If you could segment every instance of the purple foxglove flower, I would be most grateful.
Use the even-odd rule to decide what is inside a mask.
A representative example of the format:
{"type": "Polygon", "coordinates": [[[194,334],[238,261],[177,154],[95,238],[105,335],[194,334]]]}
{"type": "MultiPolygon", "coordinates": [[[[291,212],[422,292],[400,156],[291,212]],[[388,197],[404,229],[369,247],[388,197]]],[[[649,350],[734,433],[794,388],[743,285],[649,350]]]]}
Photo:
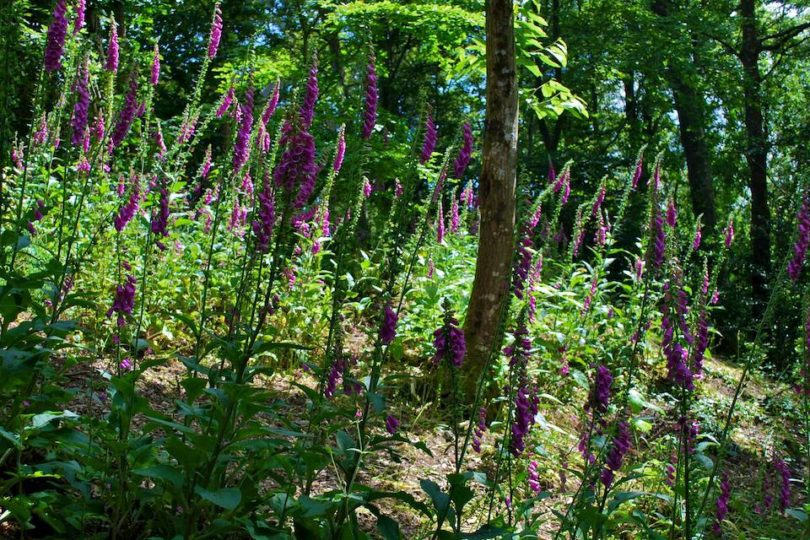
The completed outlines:
{"type": "Polygon", "coordinates": [[[166,147],[162,131],[159,124],[157,126],[157,130],[155,134],[155,142],[157,146],[158,150],[158,158],[162,160],[165,155],[167,151],[167,147],[166,147]]]}
{"type": "Polygon", "coordinates": [[[43,113],[40,120],[40,124],[38,130],[34,134],[32,138],[33,144],[37,145],[41,145],[45,143],[48,137],[49,130],[48,129],[47,118],[45,113],[43,113]]]}
{"type": "Polygon", "coordinates": [[[250,138],[253,121],[253,89],[249,88],[246,94],[244,103],[239,105],[239,109],[241,113],[241,120],[234,145],[233,165],[235,173],[239,173],[248,160],[250,155],[250,138]]]}
{"type": "Polygon", "coordinates": [[[280,81],[277,81],[274,88],[273,92],[270,97],[262,114],[262,122],[265,126],[272,117],[277,107],[279,102],[280,92],[280,81]]]}
{"type": "Polygon", "coordinates": [[[661,187],[661,168],[660,159],[656,163],[652,178],[648,181],[648,185],[652,185],[655,192],[660,191],[661,187]]]}
{"type": "Polygon", "coordinates": [[[458,232],[460,226],[459,203],[458,199],[454,195],[451,205],[450,228],[450,232],[454,234],[458,232]]]}
{"type": "Polygon", "coordinates": [[[258,207],[256,211],[258,218],[253,221],[253,230],[256,237],[256,249],[261,253],[267,253],[275,222],[275,203],[268,175],[266,175],[264,180],[262,189],[258,196],[258,207]]]}
{"type": "Polygon", "coordinates": [[[532,214],[528,222],[528,228],[534,230],[540,222],[542,215],[542,204],[538,204],[536,208],[532,214]]]}
{"type": "Polygon", "coordinates": [[[602,413],[606,412],[607,410],[611,394],[611,389],[613,377],[609,369],[603,365],[599,365],[596,372],[594,385],[591,392],[589,405],[596,411],[602,413]]]}
{"type": "MultiPolygon", "coordinates": [[[[152,232],[156,238],[168,236],[168,221],[170,216],[169,203],[169,194],[167,189],[164,187],[160,189],[160,194],[157,211],[153,214],[150,227],[152,232]]],[[[166,249],[160,240],[156,240],[156,244],[161,251],[166,249]]]]}
{"type": "Polygon", "coordinates": [[[563,187],[564,189],[561,198],[561,204],[564,205],[566,204],[570,196],[571,189],[570,178],[570,172],[566,171],[563,176],[564,183],[563,187]]]}
{"type": "Polygon", "coordinates": [[[603,184],[601,187],[596,199],[595,200],[591,212],[592,217],[597,218],[595,217],[599,216],[601,207],[604,202],[606,194],[606,186],[603,184]]]}
{"type": "Polygon", "coordinates": [[[378,99],[377,77],[375,65],[375,56],[372,54],[369,59],[367,70],[366,83],[365,106],[363,117],[362,138],[367,140],[370,138],[376,124],[378,99]]]}
{"type": "Polygon", "coordinates": [[[675,229],[677,222],[677,208],[673,199],[669,199],[666,212],[666,222],[669,227],[675,229]]]}
{"type": "Polygon", "coordinates": [[[126,357],[120,362],[119,366],[120,370],[125,372],[127,371],[131,371],[134,367],[134,365],[130,357],[126,357]]]}
{"type": "Polygon", "coordinates": [[[781,482],[780,487],[780,507],[783,512],[790,507],[791,501],[790,470],[786,463],[781,458],[775,458],[773,463],[774,467],[779,474],[781,482]]]}
{"type": "Polygon", "coordinates": [[[514,457],[520,456],[525,449],[525,439],[534,423],[534,419],[537,413],[537,400],[536,396],[531,396],[525,387],[520,387],[515,395],[511,430],[510,451],[514,457]]]}
{"type": "Polygon", "coordinates": [[[206,150],[205,156],[203,162],[199,175],[201,179],[206,179],[210,171],[212,164],[211,146],[209,145],[206,150]]]}
{"type": "Polygon", "coordinates": [[[730,219],[726,228],[724,232],[725,236],[725,246],[728,250],[733,242],[735,232],[733,225],[733,219],[730,219]]]}
{"type": "Polygon", "coordinates": [[[787,271],[791,280],[795,282],[799,280],[806,257],[808,246],[810,246],[810,197],[805,195],[800,209],[797,215],[798,231],[795,243],[793,248],[794,256],[788,264],[787,271]]]}
{"type": "Polygon", "coordinates": [[[125,98],[125,102],[120,112],[110,140],[110,149],[111,151],[118,147],[128,134],[135,117],[138,108],[137,95],[138,86],[136,77],[134,71],[130,78],[129,90],[125,98]]]}
{"type": "Polygon", "coordinates": [[[252,178],[248,172],[246,172],[242,180],[241,188],[243,192],[249,196],[253,194],[254,190],[254,186],[253,183],[252,178]]]}
{"type": "Polygon", "coordinates": [[[155,43],[154,48],[153,56],[153,60],[151,68],[151,73],[150,82],[152,86],[156,86],[158,84],[160,76],[160,68],[159,47],[158,43],[155,43]]]}
{"type": "Polygon", "coordinates": [[[231,86],[223,97],[217,110],[215,114],[216,118],[220,118],[227,112],[231,105],[235,96],[235,92],[233,86],[231,86]]]}
{"type": "Polygon", "coordinates": [[[394,194],[395,198],[399,198],[403,195],[404,189],[402,185],[399,180],[400,179],[395,179],[395,187],[394,194]]]}
{"type": "Polygon", "coordinates": [[[371,184],[368,180],[364,178],[363,190],[363,194],[364,198],[368,198],[372,195],[373,188],[371,184]]]}
{"type": "Polygon", "coordinates": [[[318,71],[317,63],[313,62],[309,72],[309,76],[306,85],[306,90],[300,111],[300,115],[302,127],[306,130],[310,129],[314,116],[315,106],[319,95],[318,78],[317,79],[318,71]]]}
{"type": "Polygon", "coordinates": [[[396,328],[398,320],[398,314],[393,310],[390,302],[384,307],[383,319],[379,334],[382,345],[389,345],[394,339],[396,335],[396,328]]]}
{"type": "Polygon", "coordinates": [[[220,43],[223,25],[221,14],[220,4],[217,2],[214,8],[214,12],[210,32],[208,46],[208,58],[213,59],[216,55],[220,43]]]}
{"type": "Polygon", "coordinates": [[[504,348],[502,353],[510,359],[509,363],[510,367],[519,366],[525,367],[528,361],[531,351],[532,344],[525,324],[521,324],[513,331],[514,341],[511,345],[504,348]]]}
{"type": "Polygon", "coordinates": [[[133,218],[139,210],[140,196],[140,186],[136,178],[134,178],[129,198],[120,208],[118,213],[114,218],[114,228],[120,233],[133,218]]]}
{"type": "Polygon", "coordinates": [[[119,64],[119,46],[116,20],[112,19],[108,48],[107,49],[107,54],[105,64],[105,69],[110,72],[115,73],[117,72],[119,64]]]}
{"type": "Polygon", "coordinates": [[[556,171],[550,159],[549,158],[548,177],[548,184],[551,185],[553,184],[556,185],[556,171]]]}
{"type": "Polygon", "coordinates": [[[460,368],[463,362],[466,352],[466,342],[463,330],[459,328],[457,320],[453,317],[451,311],[446,311],[443,325],[434,332],[434,337],[433,344],[436,351],[433,358],[433,362],[438,365],[443,360],[447,360],[454,368],[460,368]]]}
{"type": "Polygon", "coordinates": [[[697,251],[701,245],[702,235],[702,225],[699,221],[695,231],[695,235],[692,243],[692,247],[693,251],[697,251]]]}
{"type": "Polygon", "coordinates": [[[680,385],[689,390],[693,390],[693,375],[688,365],[687,358],[687,351],[682,347],[680,343],[675,343],[664,350],[667,357],[668,378],[673,382],[680,385]]]}
{"type": "Polygon", "coordinates": [[[440,200],[438,201],[437,214],[436,226],[437,234],[437,243],[441,244],[443,242],[445,234],[445,227],[442,201],[440,200]]]}
{"type": "Polygon", "coordinates": [[[454,163],[454,177],[460,179],[463,175],[470,161],[473,148],[474,141],[471,127],[469,123],[465,123],[463,127],[462,141],[463,141],[457,157],[454,163]]]}
{"type": "Polygon", "coordinates": [[[346,361],[342,359],[335,359],[331,367],[324,391],[324,396],[331,399],[335,394],[338,381],[342,378],[346,365],[346,361]]]}
{"type": "Polygon", "coordinates": [[[581,312],[582,315],[586,314],[590,309],[592,303],[597,289],[598,281],[598,274],[595,273],[592,279],[589,291],[585,298],[581,312]]]}
{"type": "Polygon", "coordinates": [[[643,154],[639,153],[633,175],[631,185],[632,189],[636,189],[640,180],[642,175],[643,165],[643,154]]]}
{"type": "Polygon", "coordinates": [[[531,267],[532,256],[531,249],[533,244],[529,235],[525,235],[518,245],[518,255],[513,274],[513,292],[518,299],[523,299],[524,295],[525,286],[531,267]]]}
{"type": "Polygon", "coordinates": [[[424,140],[420,158],[420,164],[426,164],[430,159],[436,146],[437,138],[437,130],[433,119],[431,115],[428,115],[426,120],[425,129],[424,140]]]}
{"type": "Polygon", "coordinates": [[[116,292],[112,306],[107,313],[107,317],[111,317],[113,313],[117,313],[117,324],[120,328],[125,325],[125,315],[132,315],[134,307],[137,280],[131,275],[127,275],[125,284],[117,286],[116,292]]]}
{"type": "Polygon", "coordinates": [[[282,136],[279,145],[285,148],[274,171],[274,181],[276,185],[290,192],[297,192],[294,204],[296,208],[301,208],[307,203],[314,189],[318,168],[315,162],[315,145],[313,137],[306,130],[294,129],[289,123],[282,132],[282,136]]]}
{"type": "Polygon", "coordinates": [[[86,0],[78,0],[76,7],[76,17],[74,23],[73,34],[76,35],[85,25],[86,4],[86,0]]]}
{"type": "Polygon", "coordinates": [[[605,462],[605,468],[602,472],[600,478],[604,486],[609,489],[614,479],[615,473],[621,469],[622,462],[624,457],[631,448],[630,431],[629,426],[626,421],[621,421],[618,425],[617,433],[613,440],[613,443],[605,462]]]}
{"type": "Polygon", "coordinates": [[[721,523],[723,522],[729,511],[729,504],[731,492],[731,486],[726,474],[724,472],[720,484],[720,493],[716,502],[716,508],[715,519],[711,527],[713,534],[719,537],[722,535],[721,523]]]}
{"type": "Polygon", "coordinates": [[[531,491],[536,494],[539,494],[541,490],[538,471],[537,472],[538,464],[536,460],[532,460],[529,465],[527,469],[528,476],[527,483],[531,491]]]}
{"type": "Polygon", "coordinates": [[[101,112],[102,111],[98,111],[96,117],[95,122],[93,126],[93,138],[98,142],[102,141],[104,137],[105,133],[105,123],[104,118],[101,112]]]}
{"type": "Polygon", "coordinates": [[[343,163],[345,155],[346,146],[344,129],[340,128],[333,165],[333,170],[335,174],[339,173],[343,163]]]}
{"type": "Polygon", "coordinates": [[[698,323],[696,341],[692,355],[692,368],[695,375],[700,376],[702,373],[703,363],[705,352],[708,348],[709,336],[708,332],[709,330],[707,310],[703,309],[700,313],[698,323]]]}
{"type": "Polygon", "coordinates": [[[427,278],[432,279],[434,275],[435,271],[435,264],[432,258],[432,257],[428,259],[427,272],[427,278]]]}
{"type": "Polygon", "coordinates": [[[44,67],[46,71],[51,72],[58,71],[61,67],[61,59],[64,51],[64,47],[68,23],[66,16],[66,4],[65,0],[57,0],[53,11],[51,24],[48,28],[46,46],[44,56],[44,67]]]}
{"type": "Polygon", "coordinates": [[[396,434],[400,424],[399,420],[393,415],[388,415],[385,422],[385,426],[388,433],[392,435],[396,434]]]}

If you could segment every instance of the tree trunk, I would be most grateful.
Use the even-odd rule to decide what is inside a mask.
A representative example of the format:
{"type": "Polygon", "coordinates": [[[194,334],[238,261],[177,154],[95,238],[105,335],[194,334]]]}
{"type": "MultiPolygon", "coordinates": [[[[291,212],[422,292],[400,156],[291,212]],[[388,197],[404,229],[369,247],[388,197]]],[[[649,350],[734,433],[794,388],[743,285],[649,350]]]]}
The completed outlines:
{"type": "Polygon", "coordinates": [[[487,0],[486,5],[486,122],[483,147],[483,164],[480,179],[480,204],[481,220],[479,232],[479,247],[474,281],[465,324],[465,335],[467,343],[468,383],[476,381],[495,343],[503,310],[506,304],[514,241],[515,215],[516,165],[518,130],[518,100],[515,55],[513,0],[487,0]]]}
{"type": "Polygon", "coordinates": [[[768,203],[767,168],[767,134],[762,112],[761,85],[762,79],[758,64],[761,48],[756,23],[756,0],[740,0],[740,7],[742,40],[740,52],[740,60],[744,70],[744,104],[746,135],[746,159],[749,171],[749,187],[751,194],[751,229],[752,271],[751,278],[752,292],[755,300],[754,315],[761,315],[767,300],[767,276],[771,266],[770,247],[770,215],[768,203]]]}
{"type": "Polygon", "coordinates": [[[710,149],[706,139],[704,100],[702,92],[687,82],[687,78],[674,75],[671,80],[675,106],[678,117],[680,137],[685,157],[693,211],[696,216],[702,214],[702,221],[706,238],[711,238],[716,225],[716,219],[712,178],[710,149]]]}
{"type": "MultiPolygon", "coordinates": [[[[668,25],[666,27],[678,29],[670,32],[669,40],[689,40],[691,59],[669,58],[665,76],[673,93],[674,105],[678,118],[680,138],[686,160],[693,214],[703,216],[704,234],[707,238],[712,238],[716,223],[716,218],[711,166],[711,155],[705,132],[706,120],[705,97],[694,81],[697,75],[690,67],[697,64],[696,42],[689,34],[681,35],[680,26],[668,25]]],[[[670,4],[665,0],[655,0],[651,6],[654,13],[661,17],[668,17],[670,13],[670,4]]]]}

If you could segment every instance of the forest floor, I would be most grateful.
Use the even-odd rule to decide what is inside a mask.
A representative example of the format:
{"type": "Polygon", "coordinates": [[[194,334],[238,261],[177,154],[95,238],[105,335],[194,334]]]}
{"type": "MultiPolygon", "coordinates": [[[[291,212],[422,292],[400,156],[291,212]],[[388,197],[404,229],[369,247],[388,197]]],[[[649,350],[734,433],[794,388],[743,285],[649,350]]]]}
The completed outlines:
{"type": "MultiPolygon", "coordinates": [[[[761,483],[771,458],[763,449],[773,448],[775,443],[797,455],[804,427],[790,425],[786,419],[799,417],[786,409],[797,402],[791,388],[754,373],[741,395],[735,416],[726,471],[737,493],[761,494],[761,483]]],[[[358,478],[359,483],[384,491],[403,490],[420,500],[427,498],[420,488],[420,479],[429,479],[444,487],[446,475],[453,472],[452,432],[432,413],[430,403],[420,409],[400,411],[406,438],[425,442],[430,454],[409,445],[400,445],[395,460],[384,454],[375,455],[358,478]],[[419,419],[408,428],[408,414],[419,419]]],[[[533,437],[539,452],[530,457],[538,461],[543,489],[550,495],[534,509],[547,523],[544,529],[551,538],[557,522],[550,509],[563,510],[578,482],[566,465],[579,459],[576,448],[579,430],[577,406],[549,402],[542,404],[533,437]]],[[[752,500],[733,504],[728,521],[740,538],[802,538],[801,526],[794,519],[786,519],[776,511],[757,513],[761,502],[752,500]]],[[[704,378],[700,384],[701,398],[696,405],[698,412],[705,410],[705,418],[724,419],[741,373],[740,367],[712,358],[706,362],[704,378]]],[[[77,413],[100,417],[108,412],[107,398],[98,390],[106,386],[102,373],[111,369],[109,362],[99,361],[69,372],[70,386],[77,391],[75,399],[66,408],[77,413]]],[[[180,361],[170,361],[146,371],[139,382],[141,392],[155,410],[169,414],[175,410],[174,402],[184,392],[178,383],[187,370],[180,361]]],[[[641,453],[658,443],[673,421],[671,413],[667,413],[667,393],[646,396],[654,410],[649,410],[652,427],[646,434],[637,434],[636,451],[641,453]]],[[[421,538],[430,534],[432,526],[403,503],[383,504],[379,508],[399,521],[404,537],[421,538]]],[[[307,374],[300,371],[294,374],[277,375],[264,381],[268,387],[282,395],[292,407],[300,407],[303,419],[306,409],[306,396],[292,383],[305,381],[307,374]]],[[[481,453],[467,452],[466,469],[492,472],[494,465],[493,434],[486,432],[481,453]]],[[[325,470],[313,485],[316,493],[335,489],[337,483],[331,470],[325,470]]],[[[470,508],[464,526],[465,530],[474,531],[482,524],[478,521],[486,516],[487,508],[470,508]]],[[[358,520],[369,531],[373,530],[376,517],[361,510],[358,520]]],[[[799,483],[793,489],[794,498],[803,497],[799,483]]],[[[703,428],[719,434],[721,425],[703,428]]],[[[476,497],[477,504],[486,504],[486,497],[476,497]]],[[[526,493],[525,487],[516,485],[516,493],[526,493]]],[[[476,484],[475,488],[483,495],[485,487],[476,484]]],[[[496,497],[494,504],[503,506],[503,499],[496,497]]],[[[706,511],[713,512],[712,500],[706,511]]]]}

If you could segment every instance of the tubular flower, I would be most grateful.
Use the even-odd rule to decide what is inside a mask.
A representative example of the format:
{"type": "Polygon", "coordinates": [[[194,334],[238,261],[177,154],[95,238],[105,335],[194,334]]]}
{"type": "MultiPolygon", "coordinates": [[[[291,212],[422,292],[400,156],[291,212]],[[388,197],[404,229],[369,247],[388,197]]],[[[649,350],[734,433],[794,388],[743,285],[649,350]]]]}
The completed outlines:
{"type": "Polygon", "coordinates": [[[234,151],[233,164],[235,172],[239,172],[247,162],[250,155],[250,138],[253,121],[253,88],[247,90],[245,98],[245,102],[239,105],[239,109],[241,114],[241,119],[234,146],[234,151]]]}
{"type": "Polygon", "coordinates": [[[618,430],[605,462],[605,469],[602,471],[600,479],[605,487],[609,488],[612,484],[616,472],[620,470],[624,456],[626,455],[631,446],[629,425],[624,420],[618,423],[618,430]]]}
{"type": "Polygon", "coordinates": [[[286,147],[274,171],[274,181],[276,185],[290,192],[297,192],[294,204],[297,209],[305,205],[314,189],[318,169],[315,160],[315,145],[313,137],[306,130],[296,130],[289,125],[284,129],[279,145],[286,147]]]}
{"type": "Polygon", "coordinates": [[[266,175],[264,180],[263,187],[258,196],[258,206],[257,211],[258,219],[254,220],[252,225],[254,233],[256,237],[256,248],[261,253],[267,253],[270,243],[275,221],[275,201],[270,186],[269,177],[266,175]]]}
{"type": "Polygon", "coordinates": [[[430,159],[436,146],[437,138],[437,130],[433,119],[431,115],[428,115],[426,120],[425,127],[424,141],[423,144],[420,159],[420,164],[426,164],[430,159]]]}
{"type": "Polygon", "coordinates": [[[388,433],[392,435],[396,434],[400,424],[400,421],[396,417],[392,415],[388,415],[385,422],[385,426],[388,433]]]}
{"type": "Polygon", "coordinates": [[[641,178],[643,169],[643,154],[639,152],[639,154],[634,171],[631,184],[632,189],[636,189],[641,178]]]}
{"type": "Polygon", "coordinates": [[[156,42],[154,46],[153,56],[153,60],[151,68],[150,82],[152,86],[156,86],[158,84],[160,76],[160,67],[161,69],[159,54],[159,46],[156,42]]]}
{"type": "Polygon", "coordinates": [[[401,197],[404,192],[404,190],[403,186],[400,182],[399,179],[395,179],[395,184],[394,195],[397,199],[401,197]]]}
{"type": "Polygon", "coordinates": [[[598,282],[598,274],[594,273],[591,283],[589,291],[585,298],[581,312],[583,315],[589,311],[594,298],[595,294],[597,290],[598,282]]]}
{"type": "Polygon", "coordinates": [[[727,476],[724,472],[720,484],[720,493],[716,502],[716,508],[715,519],[711,527],[714,535],[721,536],[722,533],[721,524],[727,515],[729,510],[729,504],[731,492],[731,487],[727,476]]]}
{"type": "Polygon", "coordinates": [[[376,124],[377,114],[378,97],[377,78],[374,54],[370,56],[367,69],[366,82],[365,107],[363,117],[362,138],[367,140],[370,138],[376,124]]]}
{"type": "Polygon", "coordinates": [[[692,243],[692,247],[693,251],[697,251],[701,245],[702,235],[702,226],[700,222],[698,222],[695,232],[695,235],[692,243]]]}
{"type": "Polygon", "coordinates": [[[107,54],[105,64],[105,69],[110,72],[115,73],[117,72],[119,64],[119,45],[118,40],[117,25],[116,21],[112,18],[108,48],[107,49],[107,54]]]}
{"type": "Polygon", "coordinates": [[[398,320],[398,315],[392,308],[391,302],[386,304],[384,310],[383,319],[379,334],[382,345],[389,345],[394,339],[396,335],[396,328],[398,320]]]}
{"type": "Polygon", "coordinates": [[[318,72],[317,63],[313,62],[309,72],[304,98],[301,106],[300,113],[301,122],[304,129],[309,129],[312,123],[314,116],[315,106],[319,95],[318,78],[317,79],[318,72]]]}
{"type": "Polygon", "coordinates": [[[364,198],[368,198],[372,195],[373,187],[371,183],[370,183],[368,179],[364,178],[363,190],[363,194],[364,198]]]}
{"type": "Polygon", "coordinates": [[[466,352],[466,344],[463,330],[459,328],[457,320],[453,317],[451,311],[446,311],[444,324],[433,333],[434,337],[433,344],[436,351],[433,358],[433,362],[438,365],[445,358],[453,367],[460,368],[463,362],[466,352]]]}
{"type": "Polygon", "coordinates": [[[57,0],[52,16],[52,20],[47,33],[47,39],[44,57],[44,67],[46,71],[51,72],[61,69],[61,59],[64,51],[64,47],[68,23],[66,16],[66,5],[65,0],[57,0]]]}
{"type": "Polygon", "coordinates": [[[533,230],[536,228],[540,221],[542,216],[542,204],[538,204],[531,216],[528,223],[528,227],[533,230]]]}
{"type": "Polygon", "coordinates": [[[274,88],[273,92],[270,97],[262,114],[262,121],[265,126],[272,117],[277,107],[279,102],[280,90],[280,83],[281,82],[277,81],[274,88]]]}
{"type": "Polygon", "coordinates": [[[346,364],[345,360],[341,359],[335,359],[331,367],[324,391],[325,397],[330,398],[334,396],[337,386],[338,381],[341,379],[345,370],[346,364]]]}
{"type": "Polygon", "coordinates": [[[666,213],[666,222],[669,227],[675,229],[677,222],[677,208],[673,199],[670,198],[668,202],[666,213]]]}
{"type": "Polygon", "coordinates": [[[47,117],[43,111],[40,121],[39,127],[32,137],[32,142],[36,145],[40,145],[44,144],[48,137],[49,132],[48,128],[47,117]]]}
{"type": "Polygon", "coordinates": [[[527,234],[521,241],[518,246],[518,256],[514,270],[513,283],[513,289],[515,296],[519,299],[523,299],[525,286],[531,267],[532,256],[531,251],[532,243],[531,239],[527,234]]]}
{"type": "Polygon", "coordinates": [[[346,145],[345,138],[345,133],[343,128],[341,128],[339,133],[333,165],[333,170],[335,174],[339,173],[343,163],[345,156],[346,145]]]}
{"type": "Polygon", "coordinates": [[[137,97],[137,91],[138,89],[137,80],[134,71],[130,78],[130,83],[129,90],[125,98],[125,101],[111,136],[110,147],[111,151],[118,147],[128,134],[135,117],[138,108],[137,97]]]}
{"type": "Polygon", "coordinates": [[[599,365],[596,371],[595,382],[590,395],[589,404],[595,411],[602,413],[607,411],[611,393],[611,389],[613,377],[609,369],[603,365],[599,365]]]}
{"type": "Polygon", "coordinates": [[[157,129],[155,135],[155,141],[158,148],[158,158],[162,160],[166,154],[167,150],[161,128],[158,122],[157,129]]]}
{"type": "Polygon", "coordinates": [[[539,481],[539,477],[537,469],[538,465],[537,461],[532,460],[529,465],[527,469],[528,474],[528,478],[527,482],[530,490],[536,494],[540,493],[541,489],[539,481]]]}
{"type": "Polygon", "coordinates": [[[454,234],[458,232],[460,226],[459,203],[458,199],[456,198],[454,193],[453,199],[451,204],[450,227],[450,232],[454,234]]]}
{"type": "Polygon", "coordinates": [[[208,58],[213,59],[216,55],[220,43],[223,25],[221,14],[220,4],[216,2],[214,9],[214,13],[210,30],[208,49],[208,58]]]}
{"type": "Polygon", "coordinates": [[[139,210],[140,196],[140,186],[136,178],[133,183],[128,200],[121,206],[118,213],[114,218],[114,228],[120,233],[132,219],[139,210]]]}
{"type": "Polygon", "coordinates": [[[725,230],[725,246],[727,249],[730,248],[734,238],[735,230],[734,232],[733,220],[729,220],[728,224],[725,230]]]}
{"type": "Polygon", "coordinates": [[[75,18],[73,31],[74,35],[78,34],[81,29],[85,26],[86,0],[78,0],[76,8],[76,18],[75,18]]]}
{"type": "Polygon", "coordinates": [[[137,280],[131,275],[127,275],[125,284],[117,286],[113,304],[107,313],[107,317],[111,317],[113,313],[117,313],[117,324],[120,328],[125,325],[125,315],[131,315],[134,307],[137,280]]]}
{"type": "Polygon", "coordinates": [[[596,199],[595,200],[591,211],[591,215],[595,218],[599,216],[601,207],[604,202],[606,195],[606,186],[603,184],[601,187],[596,199]]]}
{"type": "Polygon", "coordinates": [[[444,239],[445,233],[445,227],[442,201],[440,200],[438,201],[437,216],[436,226],[437,232],[437,243],[442,243],[444,239]]]}
{"type": "Polygon", "coordinates": [[[525,366],[530,355],[532,344],[525,324],[521,324],[514,330],[514,342],[509,346],[504,348],[502,353],[510,359],[509,366],[513,367],[517,365],[525,366]]]}
{"type": "Polygon", "coordinates": [[[227,112],[231,105],[233,101],[235,92],[233,86],[231,86],[223,97],[217,110],[215,114],[216,118],[220,118],[227,112]]]}
{"type": "Polygon", "coordinates": [[[477,453],[481,453],[481,440],[484,434],[487,430],[486,419],[487,415],[485,406],[479,409],[479,420],[477,425],[474,431],[472,439],[472,446],[473,450],[477,453]]]}
{"type": "Polygon", "coordinates": [[[454,177],[460,179],[463,175],[470,161],[473,149],[474,140],[471,127],[469,123],[465,123],[463,127],[462,140],[463,141],[457,157],[454,163],[454,177]]]}
{"type": "Polygon", "coordinates": [[[775,458],[773,464],[780,476],[781,481],[780,490],[780,507],[783,512],[790,507],[791,501],[790,470],[786,463],[781,458],[775,458]]]}
{"type": "Polygon", "coordinates": [[[513,456],[518,457],[525,449],[525,437],[528,435],[537,413],[537,398],[530,396],[526,388],[522,386],[515,396],[511,430],[510,451],[513,456]]]}
{"type": "MultiPolygon", "coordinates": [[[[167,189],[164,187],[160,189],[159,203],[157,211],[153,214],[150,225],[152,233],[157,237],[166,237],[169,235],[168,230],[168,221],[170,216],[169,205],[169,194],[167,189]]],[[[156,244],[161,251],[165,249],[165,245],[160,241],[156,239],[156,244]]]]}
{"type": "Polygon", "coordinates": [[[206,150],[205,156],[200,170],[199,175],[201,179],[206,179],[210,171],[212,164],[211,146],[209,145],[206,150]]]}
{"type": "Polygon", "coordinates": [[[700,312],[696,336],[696,343],[693,351],[692,364],[692,368],[695,375],[701,375],[702,373],[704,356],[708,347],[709,337],[708,330],[709,332],[708,317],[707,311],[704,309],[700,312]]]}
{"type": "Polygon", "coordinates": [[[800,276],[805,261],[808,248],[810,245],[810,198],[806,195],[803,199],[802,205],[797,215],[798,227],[798,234],[793,248],[794,256],[788,264],[787,272],[792,281],[797,282],[800,276]]]}

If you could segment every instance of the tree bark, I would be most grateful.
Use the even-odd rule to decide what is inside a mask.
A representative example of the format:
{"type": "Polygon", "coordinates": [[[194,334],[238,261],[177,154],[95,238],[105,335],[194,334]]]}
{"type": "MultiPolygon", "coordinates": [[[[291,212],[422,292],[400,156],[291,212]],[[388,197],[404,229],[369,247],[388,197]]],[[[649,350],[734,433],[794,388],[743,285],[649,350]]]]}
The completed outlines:
{"type": "Polygon", "coordinates": [[[749,171],[749,187],[751,194],[751,230],[752,269],[751,278],[752,291],[755,301],[754,316],[761,314],[768,296],[767,287],[767,277],[771,267],[770,226],[770,214],[768,202],[767,169],[767,133],[763,117],[761,90],[762,77],[759,68],[759,57],[762,50],[756,23],[756,0],[740,0],[740,8],[742,41],[739,57],[744,70],[743,92],[746,134],[746,159],[749,171]]]}
{"type": "MultiPolygon", "coordinates": [[[[691,58],[686,65],[681,58],[669,58],[665,76],[673,95],[674,105],[678,118],[680,138],[686,162],[692,207],[694,214],[703,216],[704,233],[707,238],[712,238],[716,223],[716,218],[710,149],[706,136],[706,124],[705,97],[695,81],[697,74],[689,67],[697,63],[696,43],[687,29],[687,35],[670,35],[671,40],[689,40],[688,48],[691,58]]],[[[659,17],[668,17],[670,13],[670,4],[665,0],[655,0],[651,8],[659,17]]]]}
{"type": "Polygon", "coordinates": [[[474,282],[465,323],[465,335],[467,343],[468,383],[476,380],[496,343],[502,312],[506,304],[514,241],[515,217],[516,166],[518,131],[518,94],[515,55],[513,1],[509,0],[487,0],[486,5],[486,122],[483,147],[483,162],[479,189],[481,221],[479,231],[479,245],[474,282]]]}
{"type": "Polygon", "coordinates": [[[716,226],[716,219],[710,149],[707,141],[705,128],[706,118],[704,107],[704,95],[684,78],[673,76],[670,85],[673,91],[674,101],[679,124],[680,137],[685,157],[693,212],[696,216],[701,214],[706,236],[711,238],[716,226]]]}

